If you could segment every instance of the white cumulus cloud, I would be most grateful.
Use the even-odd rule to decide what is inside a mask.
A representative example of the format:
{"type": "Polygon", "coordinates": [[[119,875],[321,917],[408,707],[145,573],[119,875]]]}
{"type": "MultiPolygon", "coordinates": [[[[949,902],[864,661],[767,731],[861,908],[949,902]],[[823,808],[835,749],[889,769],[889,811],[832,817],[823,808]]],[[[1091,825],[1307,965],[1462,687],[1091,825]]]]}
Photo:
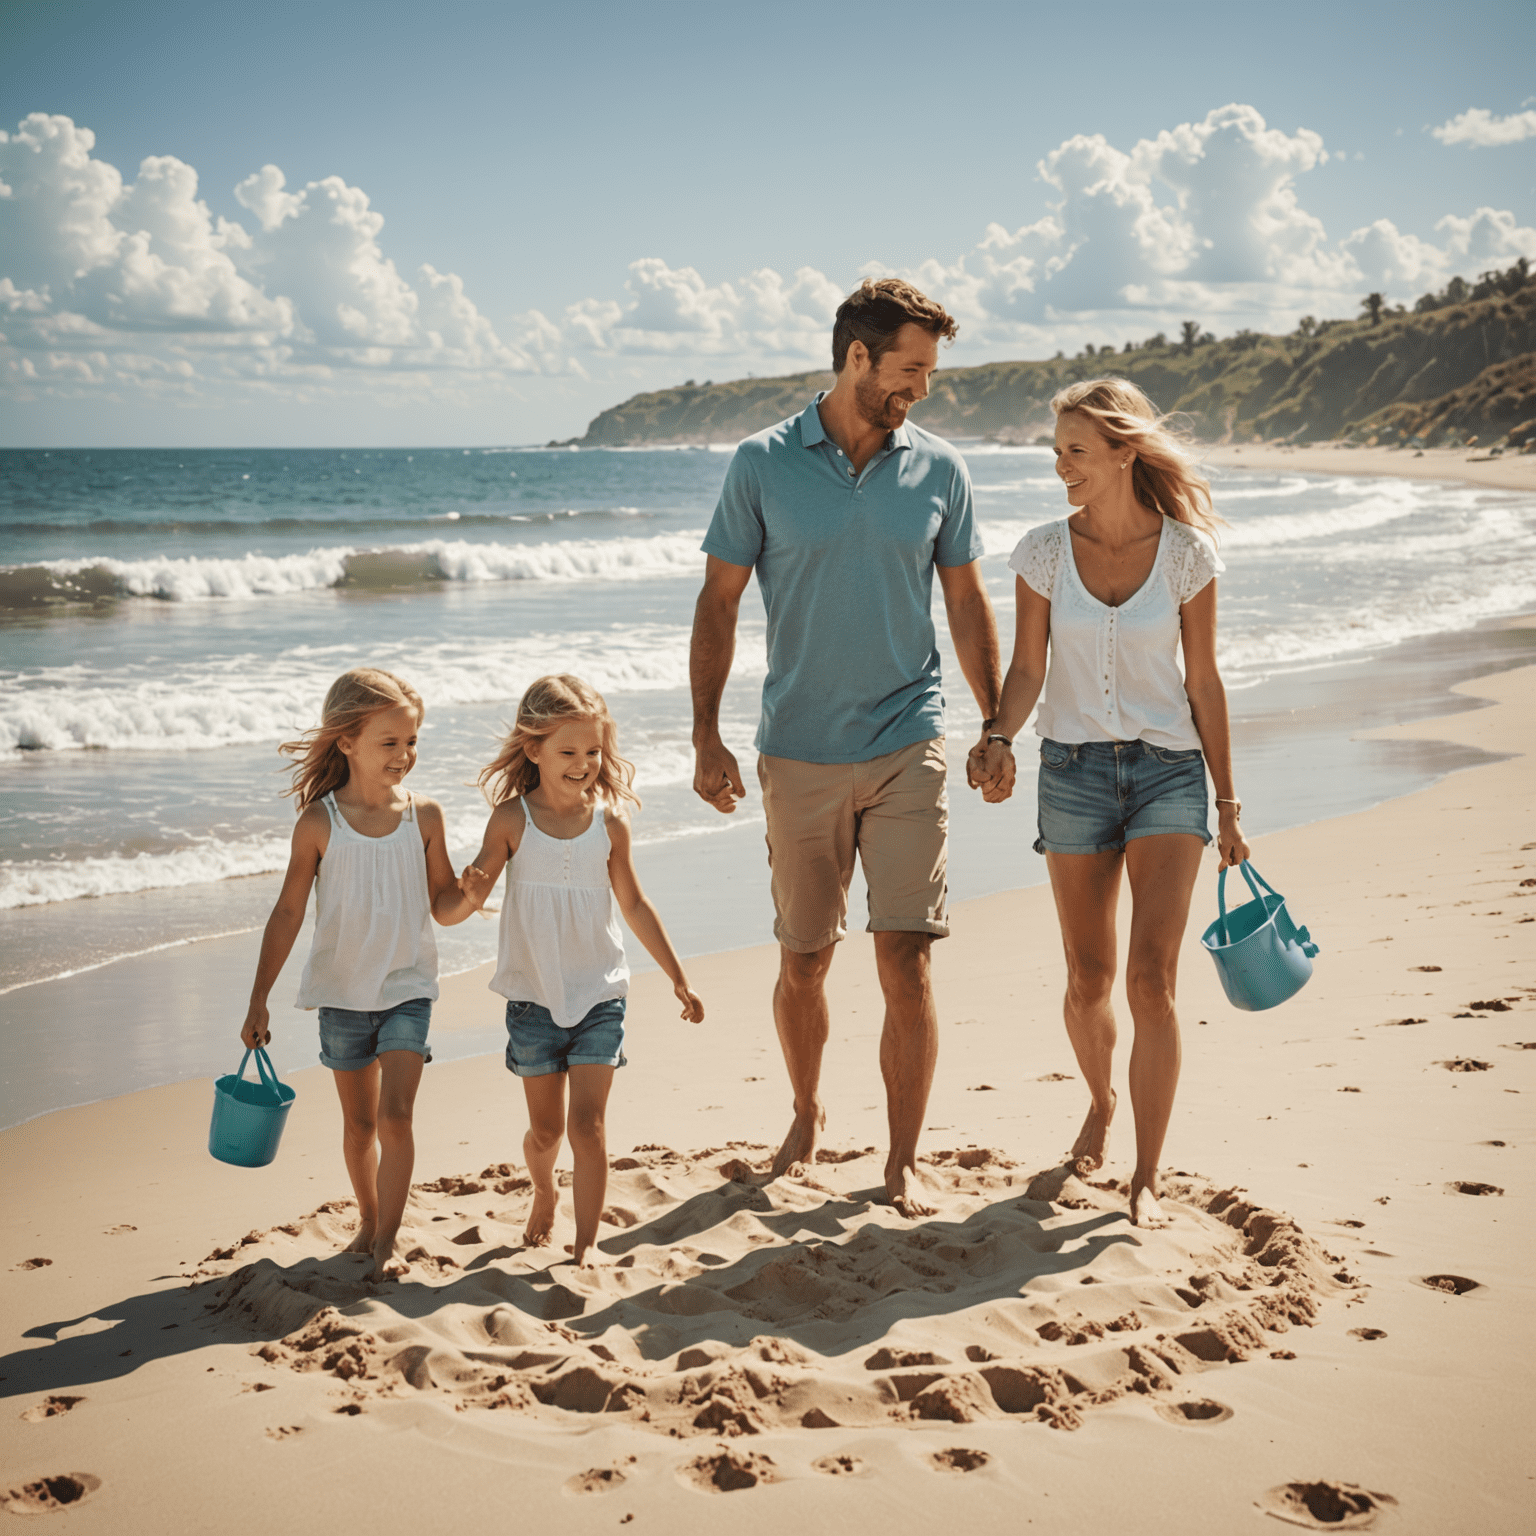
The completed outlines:
{"type": "Polygon", "coordinates": [[[1536,110],[1527,110],[1501,117],[1484,108],[1471,108],[1430,131],[1434,136],[1446,145],[1463,144],[1475,147],[1495,147],[1519,142],[1536,136],[1536,110]]]}

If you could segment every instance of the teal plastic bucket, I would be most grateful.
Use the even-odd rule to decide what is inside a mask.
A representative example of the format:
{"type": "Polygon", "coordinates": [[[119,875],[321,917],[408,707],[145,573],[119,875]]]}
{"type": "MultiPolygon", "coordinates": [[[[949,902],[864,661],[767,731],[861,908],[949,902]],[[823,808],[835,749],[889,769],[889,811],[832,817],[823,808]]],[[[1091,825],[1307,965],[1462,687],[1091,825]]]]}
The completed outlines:
{"type": "Polygon", "coordinates": [[[1255,899],[1227,912],[1225,900],[1225,868],[1218,876],[1218,917],[1204,932],[1201,942],[1211,955],[1227,997],[1234,1007],[1247,1011],[1262,1011],[1275,1007],[1296,994],[1311,977],[1318,948],[1305,927],[1294,924],[1286,908],[1286,901],[1246,860],[1239,867],[1255,899]]]}
{"type": "Polygon", "coordinates": [[[260,1167],[271,1163],[276,1156],[287,1116],[296,1095],[295,1090],[279,1082],[265,1048],[247,1049],[237,1073],[216,1078],[208,1149],[213,1158],[239,1167],[260,1167]],[[258,1079],[248,1081],[243,1076],[253,1053],[257,1061],[258,1079]]]}

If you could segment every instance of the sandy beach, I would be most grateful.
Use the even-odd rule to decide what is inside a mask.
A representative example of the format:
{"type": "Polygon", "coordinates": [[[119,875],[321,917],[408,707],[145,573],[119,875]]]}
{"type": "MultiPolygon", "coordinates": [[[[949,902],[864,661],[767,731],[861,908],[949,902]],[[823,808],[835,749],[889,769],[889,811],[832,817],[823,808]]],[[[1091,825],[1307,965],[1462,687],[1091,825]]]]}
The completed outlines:
{"type": "MultiPolygon", "coordinates": [[[[937,957],[942,1053],[924,1144],[940,1214],[908,1222],[874,1200],[884,1119],[876,1058],[879,1002],[867,936],[850,937],[833,972],[827,1160],[770,1185],[761,1172],[788,1110],[768,1003],[775,954],[765,946],[690,963],[710,1020],[683,1026],[658,975],[637,979],[629,1055],[609,1112],[614,1168],[602,1269],[577,1271],[556,1252],[518,1248],[527,1198],[515,1088],[495,1056],[434,1065],[418,1104],[418,1188],[407,1214],[408,1277],[369,1289],[337,1252],[350,1227],[331,1086],[319,1068],[292,1076],[299,1095],[277,1163],[256,1172],[223,1167],[204,1153],[210,1085],[191,1081],[48,1115],[6,1133],[2,1491],[18,1512],[64,1500],[70,1529],[111,1532],[265,1529],[276,1489],[285,1526],[315,1532],[359,1514],[395,1531],[443,1520],[502,1522],[510,1492],[526,1519],[571,1529],[874,1528],[916,1531],[956,1520],[983,1530],[1229,1532],[1264,1510],[1333,1528],[1492,1533],[1528,1530],[1532,1242],[1530,1110],[1536,1029],[1536,783],[1528,753],[1536,667],[1464,686],[1487,706],[1407,729],[1501,755],[1418,794],[1261,840],[1254,858],[1323,945],[1314,982],[1280,1011],[1247,1016],[1226,1004],[1192,922],[1180,983],[1187,1058],[1167,1159],[1173,1225],[1150,1234],[1129,1227],[1116,1181],[1129,1169],[1130,1125],[1117,1125],[1106,1180],[1089,1186],[1060,1170],[1084,1101],[1058,1015],[1063,969],[1048,891],[1037,887],[961,905],[937,957]]],[[[474,971],[445,985],[442,1027],[480,1025],[495,1003],[474,971]]],[[[1196,913],[1215,904],[1208,870],[1196,913]]]]}
{"type": "Polygon", "coordinates": [[[1380,447],[1366,448],[1340,443],[1296,447],[1274,443],[1201,445],[1201,459],[1211,467],[1264,471],[1287,470],[1307,474],[1338,474],[1399,477],[1441,481],[1463,481],[1482,487],[1520,491],[1536,491],[1536,455],[1507,453],[1494,457],[1476,448],[1434,448],[1419,450],[1380,447]]]}

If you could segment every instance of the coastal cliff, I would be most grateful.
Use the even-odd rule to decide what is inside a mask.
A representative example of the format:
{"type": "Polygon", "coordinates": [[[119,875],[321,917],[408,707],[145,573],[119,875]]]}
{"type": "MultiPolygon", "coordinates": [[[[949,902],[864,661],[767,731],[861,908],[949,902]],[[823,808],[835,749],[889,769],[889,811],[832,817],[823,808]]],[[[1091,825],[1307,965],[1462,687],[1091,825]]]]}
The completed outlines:
{"type": "MultiPolygon", "coordinates": [[[[1159,336],[1121,350],[1088,347],[1076,357],[940,369],[929,397],[911,411],[911,420],[945,437],[1027,443],[1050,430],[1049,400],[1056,390],[1077,380],[1111,374],[1135,381],[1161,410],[1185,412],[1196,435],[1212,441],[1411,441],[1415,446],[1502,441],[1515,448],[1536,440],[1536,278],[1520,263],[1505,273],[1488,274],[1474,289],[1456,279],[1443,294],[1426,295],[1412,312],[1377,306],[1357,321],[1306,321],[1287,337],[1245,332],[1218,341],[1190,325],[1182,342],[1159,336]]],[[[598,415],[575,445],[587,447],[731,443],[800,411],[814,392],[831,386],[831,372],[815,371],[782,377],[695,384],[642,393],[598,415]]]]}

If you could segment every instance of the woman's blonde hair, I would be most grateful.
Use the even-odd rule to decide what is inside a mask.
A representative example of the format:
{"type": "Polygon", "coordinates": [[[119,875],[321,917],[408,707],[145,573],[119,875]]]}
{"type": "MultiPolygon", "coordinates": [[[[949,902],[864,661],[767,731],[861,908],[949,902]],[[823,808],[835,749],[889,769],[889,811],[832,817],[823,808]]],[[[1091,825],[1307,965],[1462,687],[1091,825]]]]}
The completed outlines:
{"type": "Polygon", "coordinates": [[[540,677],[528,687],[519,703],[516,719],[495,759],[479,774],[477,783],[493,806],[536,789],[540,781],[539,767],[526,753],[529,743],[546,739],[564,724],[579,720],[592,720],[600,729],[602,760],[595,787],[598,795],[611,807],[626,799],[638,808],[641,803],[630,787],[636,770],[631,763],[618,755],[616,748],[616,724],[602,696],[586,682],[567,673],[540,677]]]}
{"type": "Polygon", "coordinates": [[[354,668],[338,677],[327,692],[322,709],[322,723],[295,740],[283,743],[278,751],[297,759],[291,771],[293,781],[284,794],[295,796],[300,811],[347,782],[350,766],[338,743],[343,739],[355,737],[373,715],[401,706],[413,708],[419,724],[425,712],[421,696],[401,678],[380,669],[354,668]]]}
{"type": "Polygon", "coordinates": [[[1225,521],[1214,512],[1209,483],[1199,472],[1184,435],[1173,428],[1168,417],[1160,416],[1145,394],[1136,385],[1116,377],[1077,382],[1058,391],[1049,403],[1057,418],[1068,411],[1085,415],[1113,447],[1128,447],[1137,454],[1132,468],[1133,492],[1144,506],[1211,536],[1225,521]]]}

